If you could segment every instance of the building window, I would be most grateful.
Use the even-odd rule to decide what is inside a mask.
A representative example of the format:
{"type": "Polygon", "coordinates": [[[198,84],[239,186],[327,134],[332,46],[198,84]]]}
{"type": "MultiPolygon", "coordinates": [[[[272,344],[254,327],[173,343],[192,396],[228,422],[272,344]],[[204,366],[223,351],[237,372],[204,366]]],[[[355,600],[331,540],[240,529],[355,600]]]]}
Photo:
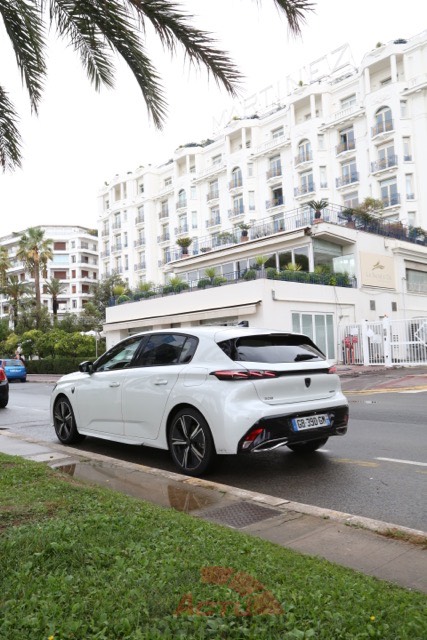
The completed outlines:
{"type": "Polygon", "coordinates": [[[144,194],[144,183],[142,182],[140,182],[138,186],[139,195],[140,194],[144,194]]]}
{"type": "Polygon", "coordinates": [[[66,243],[64,242],[54,242],[54,243],[53,247],[54,251],[65,251],[66,249],[66,243]]]}
{"type": "Polygon", "coordinates": [[[376,304],[375,300],[371,300],[369,301],[370,303],[370,309],[371,311],[375,311],[376,309],[376,304]]]}
{"type": "Polygon", "coordinates": [[[333,314],[318,314],[296,313],[292,313],[292,328],[294,332],[301,333],[309,336],[319,347],[325,354],[327,359],[335,360],[335,346],[334,341],[333,318],[333,314]]]}
{"type": "Polygon", "coordinates": [[[280,155],[278,155],[271,158],[270,157],[269,164],[269,170],[267,176],[267,178],[277,177],[282,175],[282,173],[281,160],[280,155]]]}
{"type": "Polygon", "coordinates": [[[355,149],[355,142],[354,131],[353,127],[347,127],[339,132],[339,143],[337,149],[337,153],[341,153],[346,151],[355,149]]]}
{"type": "Polygon", "coordinates": [[[400,108],[401,118],[407,118],[408,116],[407,101],[405,100],[401,100],[400,103],[400,108]]]}
{"type": "Polygon", "coordinates": [[[427,272],[410,269],[406,269],[407,292],[427,294],[427,272]]]}
{"type": "Polygon", "coordinates": [[[320,166],[319,169],[320,184],[320,188],[327,188],[327,170],[326,166],[320,166]]]}
{"type": "Polygon", "coordinates": [[[416,226],[416,212],[414,211],[408,211],[407,216],[407,221],[409,226],[416,226]]]}
{"type": "Polygon", "coordinates": [[[354,158],[342,164],[341,171],[342,175],[340,180],[338,181],[337,186],[347,185],[358,181],[358,175],[356,161],[354,158]]]}
{"type": "Polygon", "coordinates": [[[404,137],[403,140],[403,158],[405,162],[409,162],[412,161],[411,141],[409,137],[404,137]]]}
{"type": "Polygon", "coordinates": [[[251,162],[247,164],[247,173],[248,177],[253,177],[253,163],[251,162]]]}
{"type": "Polygon", "coordinates": [[[277,128],[276,128],[271,131],[271,135],[272,139],[276,139],[280,138],[284,136],[284,128],[285,127],[281,126],[277,128]]]}
{"type": "Polygon", "coordinates": [[[114,190],[114,200],[116,201],[120,200],[121,195],[120,184],[119,185],[115,185],[114,190]]]}
{"type": "MultiPolygon", "coordinates": [[[[75,309],[77,308],[77,300],[73,299],[72,302],[72,308],[75,309]]],[[[72,293],[76,293],[75,291],[72,293]]]]}
{"type": "Polygon", "coordinates": [[[192,225],[192,229],[197,229],[198,227],[198,215],[197,211],[192,211],[191,214],[192,225]]]}
{"type": "Polygon", "coordinates": [[[397,302],[393,301],[392,300],[391,307],[392,312],[397,312],[397,302]]]}
{"type": "Polygon", "coordinates": [[[211,160],[212,164],[213,165],[217,165],[221,163],[222,159],[222,154],[218,154],[220,155],[213,156],[211,160]]]}
{"type": "Polygon", "coordinates": [[[242,186],[242,172],[240,168],[241,167],[236,167],[232,170],[230,188],[237,188],[242,186]]]}
{"type": "Polygon", "coordinates": [[[399,204],[400,199],[397,190],[397,185],[396,178],[394,177],[380,182],[381,198],[383,202],[385,207],[395,206],[395,205],[399,204]]]}
{"type": "Polygon", "coordinates": [[[301,175],[301,194],[311,193],[315,190],[314,187],[313,173],[310,171],[311,172],[306,172],[302,174],[301,175]]]}
{"type": "Polygon", "coordinates": [[[317,138],[318,142],[318,149],[320,150],[324,150],[325,148],[325,139],[324,134],[318,134],[317,138]]]}
{"type": "Polygon", "coordinates": [[[413,175],[411,174],[406,174],[405,177],[406,197],[407,200],[413,200],[415,199],[414,190],[413,179],[413,175]]]}
{"type": "Polygon", "coordinates": [[[356,105],[356,94],[352,94],[352,95],[346,97],[340,100],[341,107],[342,111],[356,105]]]}
{"type": "Polygon", "coordinates": [[[190,189],[190,199],[195,200],[197,197],[197,191],[196,186],[191,186],[190,189]]]}
{"type": "Polygon", "coordinates": [[[298,148],[298,154],[296,160],[296,164],[309,161],[313,160],[312,159],[312,155],[311,144],[309,140],[304,140],[299,143],[298,148]]]}
{"type": "Polygon", "coordinates": [[[166,188],[172,185],[172,177],[166,177],[164,181],[164,187],[166,188]]]}
{"type": "Polygon", "coordinates": [[[384,107],[377,111],[375,118],[375,124],[372,130],[372,135],[375,136],[381,133],[387,132],[393,130],[393,126],[392,113],[390,107],[384,107]]]}
{"type": "Polygon", "coordinates": [[[186,194],[185,190],[181,189],[178,194],[178,202],[177,204],[178,208],[183,208],[187,206],[187,203],[186,194]]]}
{"type": "Polygon", "coordinates": [[[358,207],[359,203],[358,197],[358,193],[359,192],[355,191],[354,192],[350,192],[344,195],[343,198],[343,204],[345,208],[354,208],[358,207]]]}

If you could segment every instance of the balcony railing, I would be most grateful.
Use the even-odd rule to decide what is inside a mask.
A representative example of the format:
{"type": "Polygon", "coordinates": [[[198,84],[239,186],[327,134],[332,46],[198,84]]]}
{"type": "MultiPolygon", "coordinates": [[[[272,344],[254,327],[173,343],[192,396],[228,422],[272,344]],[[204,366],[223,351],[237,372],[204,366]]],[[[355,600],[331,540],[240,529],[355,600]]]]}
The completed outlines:
{"type": "Polygon", "coordinates": [[[266,179],[269,180],[275,178],[282,177],[282,170],[281,165],[270,168],[266,173],[266,179]]]}
{"type": "Polygon", "coordinates": [[[145,223],[145,217],[146,216],[138,214],[135,221],[136,225],[143,224],[145,223]]]}
{"type": "Polygon", "coordinates": [[[373,173],[381,171],[392,167],[396,167],[398,163],[397,155],[391,155],[371,163],[371,172],[373,173]]]}
{"type": "Polygon", "coordinates": [[[101,258],[105,258],[110,256],[110,250],[106,250],[101,252],[101,258]]]}
{"type": "Polygon", "coordinates": [[[116,230],[121,229],[121,222],[119,221],[117,221],[112,224],[112,229],[116,230]]]}
{"type": "Polygon", "coordinates": [[[352,140],[348,140],[340,143],[340,144],[336,146],[336,154],[338,155],[345,152],[355,150],[356,146],[355,140],[354,139],[352,140]]]}
{"type": "Polygon", "coordinates": [[[169,217],[169,212],[168,208],[164,208],[166,209],[162,209],[159,213],[159,219],[164,219],[169,217]]]}
{"type": "Polygon", "coordinates": [[[175,235],[185,234],[188,233],[189,229],[188,224],[183,224],[178,227],[174,229],[175,233],[175,235]]]}
{"type": "Polygon", "coordinates": [[[134,264],[134,271],[146,270],[146,263],[144,262],[139,262],[141,263],[134,264]]]}
{"type": "Polygon", "coordinates": [[[382,200],[385,208],[399,205],[400,203],[400,194],[398,193],[394,193],[387,197],[383,197],[382,200]]]}
{"type": "Polygon", "coordinates": [[[340,176],[342,177],[336,178],[336,187],[338,188],[346,186],[354,183],[359,182],[359,173],[357,172],[352,172],[351,174],[340,176]]]}
{"type": "Polygon", "coordinates": [[[312,161],[312,153],[311,151],[308,151],[304,152],[300,152],[296,157],[295,155],[294,162],[295,166],[296,166],[303,163],[310,162],[312,161]]]}
{"type": "Polygon", "coordinates": [[[185,200],[178,200],[176,203],[176,209],[183,209],[187,208],[187,201],[185,200]]]}
{"type": "Polygon", "coordinates": [[[222,224],[221,223],[221,216],[219,215],[206,220],[206,227],[208,228],[222,224]]]}
{"type": "Polygon", "coordinates": [[[383,133],[394,131],[394,124],[392,119],[390,120],[386,120],[378,123],[374,126],[371,129],[371,133],[372,137],[374,137],[383,133]]]}
{"type": "Polygon", "coordinates": [[[272,200],[268,200],[265,202],[266,208],[266,209],[270,209],[275,207],[284,205],[284,200],[283,196],[279,196],[281,197],[273,198],[272,200]]]}
{"type": "Polygon", "coordinates": [[[146,242],[146,238],[144,237],[139,237],[141,238],[137,238],[134,242],[134,247],[136,247],[145,246],[146,242]]]}
{"type": "Polygon", "coordinates": [[[160,242],[166,242],[170,240],[170,236],[169,232],[162,234],[157,237],[157,241],[160,242]]]}
{"type": "Polygon", "coordinates": [[[109,229],[110,228],[103,228],[101,233],[102,237],[108,236],[110,232],[109,229]]]}
{"type": "Polygon", "coordinates": [[[228,215],[229,219],[230,219],[243,215],[245,211],[244,205],[240,205],[242,206],[234,207],[233,208],[228,210],[228,215]]]}
{"type": "Polygon", "coordinates": [[[310,183],[306,185],[301,185],[300,187],[296,187],[294,190],[294,196],[297,197],[303,196],[311,193],[315,192],[315,185],[314,183],[310,183]]]}
{"type": "Polygon", "coordinates": [[[207,197],[206,198],[208,202],[219,198],[219,191],[217,190],[212,190],[207,193],[207,197]]]}
{"type": "Polygon", "coordinates": [[[242,178],[234,178],[236,179],[232,179],[229,183],[229,189],[236,189],[242,187],[243,183],[243,182],[242,178]]]}
{"type": "Polygon", "coordinates": [[[116,243],[116,244],[112,246],[111,250],[114,252],[116,252],[121,251],[123,247],[121,243],[116,243]]]}

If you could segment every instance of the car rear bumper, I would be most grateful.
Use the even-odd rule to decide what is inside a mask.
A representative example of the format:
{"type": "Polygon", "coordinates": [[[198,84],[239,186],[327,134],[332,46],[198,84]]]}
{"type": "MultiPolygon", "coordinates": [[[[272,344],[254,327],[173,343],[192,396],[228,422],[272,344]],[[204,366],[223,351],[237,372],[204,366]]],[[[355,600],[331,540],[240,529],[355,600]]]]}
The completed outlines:
{"type": "Polygon", "coordinates": [[[326,438],[333,436],[346,435],[349,413],[348,405],[343,405],[332,408],[267,417],[257,420],[238,443],[238,453],[253,453],[271,450],[289,444],[293,444],[326,438]],[[315,416],[320,414],[329,416],[330,425],[296,431],[292,425],[292,419],[297,418],[315,416]]]}

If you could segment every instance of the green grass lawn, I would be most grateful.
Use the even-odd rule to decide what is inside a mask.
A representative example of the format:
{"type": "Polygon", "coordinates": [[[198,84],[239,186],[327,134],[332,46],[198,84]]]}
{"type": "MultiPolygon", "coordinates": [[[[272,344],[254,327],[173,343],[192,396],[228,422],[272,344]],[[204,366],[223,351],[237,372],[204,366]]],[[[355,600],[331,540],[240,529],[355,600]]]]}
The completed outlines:
{"type": "Polygon", "coordinates": [[[422,594],[408,591],[318,559],[307,557],[264,541],[170,510],[100,488],[84,485],[44,465],[0,454],[0,639],[11,640],[120,640],[205,638],[220,639],[301,640],[309,638],[331,640],[373,638],[384,640],[424,640],[427,636],[426,598],[422,594]]]}

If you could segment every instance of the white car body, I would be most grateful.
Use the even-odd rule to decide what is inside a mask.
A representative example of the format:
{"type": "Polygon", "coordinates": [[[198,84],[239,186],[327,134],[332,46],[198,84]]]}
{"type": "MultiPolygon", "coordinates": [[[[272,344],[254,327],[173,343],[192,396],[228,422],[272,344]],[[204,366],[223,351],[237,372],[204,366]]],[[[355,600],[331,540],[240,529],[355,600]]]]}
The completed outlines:
{"type": "MultiPolygon", "coordinates": [[[[55,386],[51,399],[51,409],[55,425],[55,408],[58,398],[66,398],[71,405],[78,434],[120,442],[169,449],[168,431],[173,414],[183,407],[192,408],[201,414],[209,427],[217,454],[235,454],[246,449],[253,451],[266,450],[285,445],[302,435],[282,434],[280,425],[290,416],[311,415],[333,415],[339,410],[344,417],[341,426],[332,433],[330,428],[326,435],[344,435],[348,418],[348,403],[341,390],[339,378],[335,373],[330,373],[330,364],[322,357],[307,355],[300,356],[314,359],[287,363],[241,362],[231,359],[217,343],[231,344],[241,339],[262,340],[265,336],[280,340],[286,335],[290,341],[311,341],[305,336],[285,332],[235,327],[216,327],[196,327],[146,332],[125,340],[98,359],[94,366],[86,365],[87,372],[72,373],[61,378],[55,386]],[[103,370],[109,354],[123,346],[123,352],[133,359],[147,340],[173,340],[198,342],[189,362],[146,366],[137,366],[127,363],[124,368],[103,370]],[[246,446],[242,446],[242,439],[256,424],[267,425],[271,423],[275,428],[258,436],[246,446]],[[281,377],[253,379],[220,379],[211,372],[225,371],[225,376],[253,371],[255,376],[277,375],[281,377]],[[138,338],[142,340],[135,349],[138,338]]],[[[304,427],[308,439],[319,436],[319,429],[312,430],[304,427]]],[[[120,366],[122,361],[115,362],[114,357],[109,361],[120,366]]]]}

